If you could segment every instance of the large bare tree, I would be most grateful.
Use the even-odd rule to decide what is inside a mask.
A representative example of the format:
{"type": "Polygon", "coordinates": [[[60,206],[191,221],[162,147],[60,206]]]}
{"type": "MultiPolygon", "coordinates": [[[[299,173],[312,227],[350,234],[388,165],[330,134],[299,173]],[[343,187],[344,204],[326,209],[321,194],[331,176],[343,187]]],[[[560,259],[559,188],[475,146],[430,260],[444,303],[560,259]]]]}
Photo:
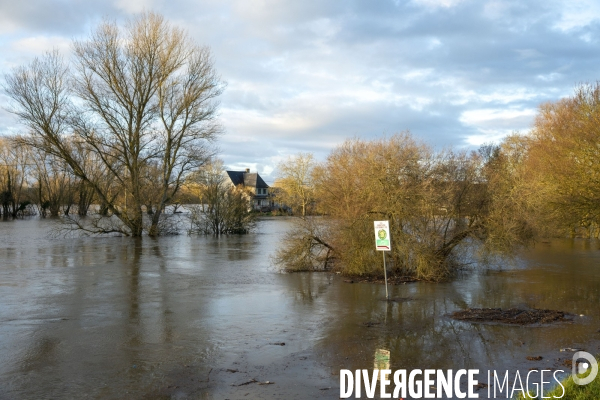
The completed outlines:
{"type": "MultiPolygon", "coordinates": [[[[122,233],[138,237],[145,232],[152,236],[158,235],[162,210],[179,190],[187,172],[203,164],[211,154],[211,143],[221,130],[216,120],[217,98],[225,87],[215,71],[209,49],[195,45],[182,30],[172,26],[157,14],[144,13],[122,27],[107,21],[99,25],[86,40],[73,42],[73,61],[66,64],[56,51],[36,60],[29,65],[17,68],[6,77],[5,91],[14,100],[12,110],[31,131],[27,143],[65,161],[74,174],[94,190],[98,201],[121,222],[122,233]],[[88,167],[98,163],[88,163],[79,156],[87,153],[100,161],[105,173],[99,174],[88,167]],[[144,218],[144,207],[151,207],[151,215],[144,218]],[[75,150],[73,142],[86,148],[75,150]],[[126,206],[119,202],[121,198],[127,198],[126,206]],[[150,191],[153,199],[145,198],[150,191]]],[[[103,224],[96,224],[94,230],[101,233],[103,224]]],[[[114,224],[109,224],[111,232],[115,230],[114,224]]]]}

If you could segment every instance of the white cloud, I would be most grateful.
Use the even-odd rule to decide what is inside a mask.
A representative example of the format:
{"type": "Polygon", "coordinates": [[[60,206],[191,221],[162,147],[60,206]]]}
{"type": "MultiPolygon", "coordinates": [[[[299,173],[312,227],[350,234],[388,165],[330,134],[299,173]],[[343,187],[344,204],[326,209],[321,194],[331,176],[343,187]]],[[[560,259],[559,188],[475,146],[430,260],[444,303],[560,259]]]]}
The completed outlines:
{"type": "Polygon", "coordinates": [[[466,138],[467,143],[477,146],[489,142],[496,142],[513,132],[528,129],[531,125],[536,114],[536,109],[476,109],[466,111],[461,114],[460,120],[462,123],[475,129],[476,133],[468,135],[466,138]]]}
{"type": "Polygon", "coordinates": [[[505,137],[513,131],[506,131],[484,130],[481,134],[471,135],[467,136],[465,139],[468,144],[472,146],[480,146],[484,144],[491,143],[497,143],[501,141],[505,137]]]}
{"type": "Polygon", "coordinates": [[[39,56],[48,51],[57,50],[65,56],[69,54],[71,44],[71,40],[67,38],[58,36],[44,36],[40,35],[38,36],[28,37],[16,40],[10,46],[11,51],[15,53],[21,53],[30,56],[39,56]]]}
{"type": "Polygon", "coordinates": [[[1,16],[1,13],[0,16],[0,35],[4,35],[12,33],[18,29],[19,27],[17,21],[11,19],[6,16],[1,16]]]}
{"type": "Polygon", "coordinates": [[[593,22],[600,20],[600,4],[595,0],[570,0],[568,1],[560,2],[563,8],[561,14],[561,18],[555,23],[555,27],[561,30],[566,31],[587,26],[593,22]]]}
{"type": "Polygon", "coordinates": [[[547,74],[541,74],[537,76],[536,75],[536,79],[540,80],[544,82],[550,82],[555,81],[561,78],[562,76],[562,74],[554,72],[547,74]]]}
{"type": "Polygon", "coordinates": [[[486,17],[492,19],[496,19],[500,18],[505,15],[510,8],[510,3],[503,1],[494,0],[490,1],[486,1],[484,4],[483,12],[486,17]]]}
{"type": "Polygon", "coordinates": [[[448,8],[453,7],[459,4],[465,0],[412,0],[412,2],[418,5],[425,6],[431,8],[448,8]]]}
{"type": "Polygon", "coordinates": [[[468,125],[479,126],[511,126],[516,122],[521,123],[525,120],[531,120],[536,114],[536,109],[526,109],[522,110],[510,109],[477,109],[465,111],[461,114],[460,121],[468,125]]]}
{"type": "Polygon", "coordinates": [[[432,68],[425,68],[423,69],[413,69],[401,75],[402,79],[403,79],[407,81],[412,81],[417,80],[422,81],[428,78],[432,77],[432,74],[433,76],[435,70],[432,68]]]}
{"type": "Polygon", "coordinates": [[[521,87],[508,87],[506,88],[499,88],[491,91],[491,93],[481,94],[475,94],[474,101],[486,103],[493,103],[508,104],[533,100],[539,97],[539,91],[536,91],[521,87]]]}
{"type": "Polygon", "coordinates": [[[443,45],[442,41],[438,38],[436,37],[429,39],[428,50],[432,50],[437,49],[443,45]]]}
{"type": "Polygon", "coordinates": [[[121,10],[129,14],[134,14],[153,10],[157,4],[152,0],[114,0],[114,6],[119,10],[121,10]]]}

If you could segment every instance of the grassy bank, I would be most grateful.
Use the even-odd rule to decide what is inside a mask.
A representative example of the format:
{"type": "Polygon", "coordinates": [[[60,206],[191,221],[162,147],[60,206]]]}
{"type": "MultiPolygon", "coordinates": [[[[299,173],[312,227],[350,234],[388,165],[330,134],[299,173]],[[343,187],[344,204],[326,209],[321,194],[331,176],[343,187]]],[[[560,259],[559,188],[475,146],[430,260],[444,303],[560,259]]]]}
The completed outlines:
{"type": "MultiPolygon", "coordinates": [[[[583,386],[578,385],[574,383],[572,376],[561,382],[564,387],[564,392],[562,386],[557,386],[553,391],[543,394],[544,398],[559,398],[563,400],[596,400],[600,399],[600,373],[590,384],[583,386]]],[[[531,399],[541,399],[541,397],[527,397],[519,396],[516,400],[531,399]]],[[[583,374],[578,377],[583,378],[589,374],[583,374]]]]}

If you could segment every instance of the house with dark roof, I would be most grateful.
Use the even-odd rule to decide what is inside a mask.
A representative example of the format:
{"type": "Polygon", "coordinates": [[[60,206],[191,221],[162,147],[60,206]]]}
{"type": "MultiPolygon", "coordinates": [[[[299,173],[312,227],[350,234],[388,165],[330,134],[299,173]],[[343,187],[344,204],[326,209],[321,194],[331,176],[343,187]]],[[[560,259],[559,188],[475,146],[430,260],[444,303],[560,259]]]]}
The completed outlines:
{"type": "Polygon", "coordinates": [[[269,192],[269,187],[258,173],[251,173],[249,167],[244,171],[225,171],[230,179],[232,184],[237,187],[241,186],[250,189],[253,194],[252,201],[252,206],[254,210],[270,211],[274,205],[273,201],[269,192]]]}

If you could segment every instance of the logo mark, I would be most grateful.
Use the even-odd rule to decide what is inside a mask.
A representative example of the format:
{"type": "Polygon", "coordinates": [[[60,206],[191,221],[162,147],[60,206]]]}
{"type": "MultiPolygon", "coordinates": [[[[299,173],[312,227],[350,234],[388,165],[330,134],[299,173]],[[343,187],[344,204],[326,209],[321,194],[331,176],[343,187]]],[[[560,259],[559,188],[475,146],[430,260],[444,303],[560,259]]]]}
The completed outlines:
{"type": "Polygon", "coordinates": [[[574,383],[578,385],[586,385],[592,382],[596,377],[598,373],[598,364],[596,360],[593,355],[587,352],[583,351],[578,351],[573,355],[572,362],[572,375],[574,383]],[[582,374],[586,372],[591,366],[591,370],[588,376],[584,378],[579,378],[576,374],[582,374]],[[587,362],[581,362],[578,366],[577,361],[579,359],[585,359],[587,362]]]}

